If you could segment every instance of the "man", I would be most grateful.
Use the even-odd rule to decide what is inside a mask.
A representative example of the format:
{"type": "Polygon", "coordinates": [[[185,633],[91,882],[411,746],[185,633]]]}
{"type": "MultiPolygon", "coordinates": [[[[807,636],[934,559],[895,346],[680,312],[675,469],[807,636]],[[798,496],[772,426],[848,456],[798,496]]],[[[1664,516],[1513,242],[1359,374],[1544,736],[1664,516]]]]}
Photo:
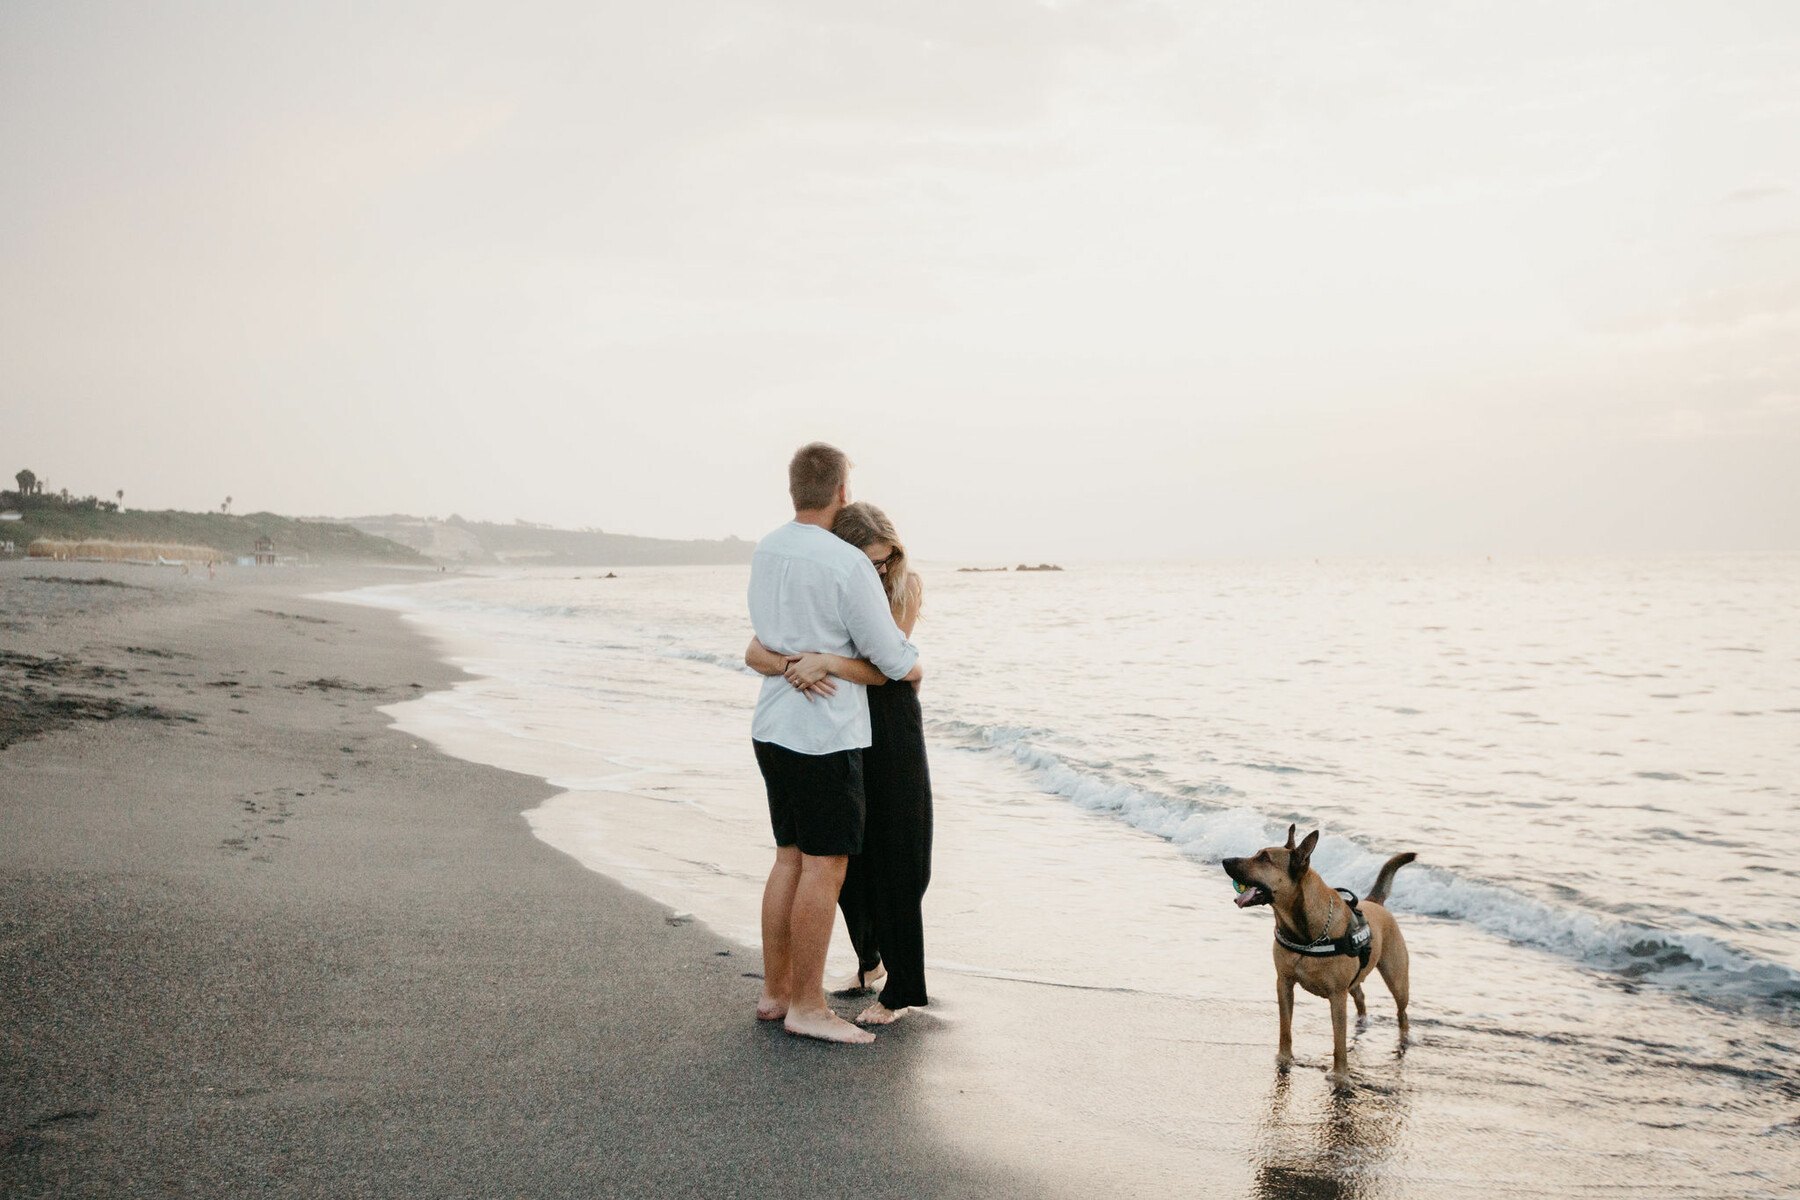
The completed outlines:
{"type": "MultiPolygon", "coordinates": [[[[765,888],[762,910],[764,985],[757,1018],[783,1021],[788,1033],[835,1042],[866,1043],[875,1035],[838,1017],[828,1006],[822,986],[825,960],[848,856],[861,851],[864,822],[861,751],[872,742],[865,688],[840,680],[831,696],[799,690],[778,674],[765,679],[753,721],[753,747],[766,784],[777,855],[765,888]]],[[[833,446],[814,442],[798,450],[789,464],[789,486],[796,517],[761,540],[754,555],[748,599],[757,640],[776,654],[827,653],[867,659],[892,680],[920,679],[917,650],[896,628],[881,583],[866,555],[829,532],[848,498],[849,459],[833,446]]]]}

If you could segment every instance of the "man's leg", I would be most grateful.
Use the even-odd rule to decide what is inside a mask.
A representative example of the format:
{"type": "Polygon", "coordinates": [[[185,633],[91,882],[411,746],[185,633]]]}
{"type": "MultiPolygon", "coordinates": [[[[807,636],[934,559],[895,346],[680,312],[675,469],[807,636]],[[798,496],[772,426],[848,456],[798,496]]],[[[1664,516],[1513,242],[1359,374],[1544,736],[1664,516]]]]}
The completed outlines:
{"type": "Polygon", "coordinates": [[[796,892],[801,879],[802,855],[796,845],[779,846],[764,892],[761,917],[764,967],[763,993],[757,1007],[757,1018],[764,1020],[782,1019],[788,1013],[792,991],[792,950],[790,930],[796,892]]]}
{"type": "Polygon", "coordinates": [[[828,1006],[821,984],[839,894],[847,864],[846,855],[824,856],[800,855],[799,883],[792,896],[789,946],[792,974],[785,1028],[792,1033],[834,1042],[863,1043],[874,1041],[873,1035],[837,1016],[828,1006]]]}

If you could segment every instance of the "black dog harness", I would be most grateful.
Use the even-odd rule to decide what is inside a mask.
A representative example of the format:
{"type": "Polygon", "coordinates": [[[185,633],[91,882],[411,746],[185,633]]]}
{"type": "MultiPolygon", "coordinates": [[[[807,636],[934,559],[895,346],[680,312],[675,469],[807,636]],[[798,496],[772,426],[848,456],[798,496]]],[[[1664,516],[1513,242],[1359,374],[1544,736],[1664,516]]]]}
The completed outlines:
{"type": "Polygon", "coordinates": [[[1371,933],[1364,915],[1360,910],[1358,897],[1348,889],[1336,888],[1322,928],[1327,931],[1310,943],[1300,943],[1284,935],[1278,921],[1275,930],[1275,940],[1283,947],[1303,956],[1324,958],[1342,955],[1357,957],[1360,963],[1359,971],[1367,969],[1370,953],[1371,933]],[[1344,935],[1334,939],[1329,937],[1328,931],[1335,917],[1336,898],[1341,895],[1347,903],[1349,923],[1344,935]]]}

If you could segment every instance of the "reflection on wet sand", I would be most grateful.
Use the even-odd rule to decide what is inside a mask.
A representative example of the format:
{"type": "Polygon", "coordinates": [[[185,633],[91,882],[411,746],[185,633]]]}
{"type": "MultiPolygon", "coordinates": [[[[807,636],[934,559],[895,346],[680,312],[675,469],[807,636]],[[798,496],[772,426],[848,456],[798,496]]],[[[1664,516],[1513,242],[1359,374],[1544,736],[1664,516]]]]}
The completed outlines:
{"type": "MultiPolygon", "coordinates": [[[[1254,1151],[1256,1200],[1370,1200],[1390,1194],[1379,1168],[1404,1137],[1412,1091],[1395,1070],[1380,1080],[1359,1080],[1352,1088],[1316,1087],[1308,1077],[1297,1082],[1289,1071],[1277,1071],[1267,1101],[1268,1115],[1259,1122],[1254,1151]]],[[[1405,1048],[1403,1044],[1396,1055],[1396,1068],[1405,1048]]]]}

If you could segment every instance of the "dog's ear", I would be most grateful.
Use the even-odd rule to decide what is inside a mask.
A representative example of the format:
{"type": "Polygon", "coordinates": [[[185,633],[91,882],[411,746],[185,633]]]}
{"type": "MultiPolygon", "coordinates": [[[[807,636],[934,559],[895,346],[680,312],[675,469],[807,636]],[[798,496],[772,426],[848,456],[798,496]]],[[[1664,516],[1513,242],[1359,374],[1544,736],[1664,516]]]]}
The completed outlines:
{"type": "Polygon", "coordinates": [[[1292,851],[1295,847],[1296,826],[1290,823],[1285,848],[1292,851]]]}
{"type": "Polygon", "coordinates": [[[1310,865],[1310,857],[1320,837],[1320,831],[1315,830],[1303,840],[1290,856],[1288,866],[1290,876],[1296,880],[1302,877],[1310,865]]]}

